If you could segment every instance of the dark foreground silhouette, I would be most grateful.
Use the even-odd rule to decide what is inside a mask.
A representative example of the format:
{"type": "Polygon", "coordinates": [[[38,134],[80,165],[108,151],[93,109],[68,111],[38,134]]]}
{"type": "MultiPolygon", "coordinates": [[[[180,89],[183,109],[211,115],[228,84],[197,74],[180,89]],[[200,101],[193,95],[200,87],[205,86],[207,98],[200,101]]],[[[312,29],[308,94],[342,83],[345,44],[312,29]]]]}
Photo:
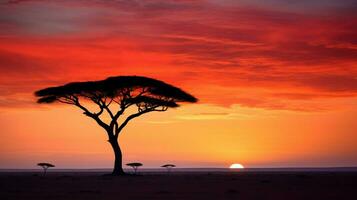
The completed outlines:
{"type": "Polygon", "coordinates": [[[10,200],[15,199],[37,200],[42,199],[49,199],[53,200],[62,199],[92,200],[97,199],[113,200],[124,199],[156,199],[161,200],[182,199],[186,200],[195,199],[211,199],[218,200],[222,199],[267,200],[332,200],[357,199],[357,172],[287,172],[283,173],[275,172],[254,172],[232,173],[216,173],[212,172],[196,173],[180,173],[173,171],[168,176],[166,172],[158,173],[145,173],[141,176],[125,176],[121,177],[107,176],[101,176],[101,173],[92,172],[90,173],[67,173],[50,171],[45,178],[37,173],[0,173],[0,199],[10,200]]]}
{"type": "Polygon", "coordinates": [[[37,165],[43,168],[44,172],[43,171],[43,176],[45,176],[47,172],[48,169],[56,166],[50,163],[38,163],[37,165]]]}
{"type": "Polygon", "coordinates": [[[132,167],[134,171],[135,176],[137,173],[138,168],[144,165],[142,163],[138,163],[136,162],[134,163],[128,163],[125,165],[132,167]]]}
{"type": "Polygon", "coordinates": [[[171,164],[164,164],[166,165],[162,165],[161,167],[166,168],[168,173],[170,173],[172,169],[172,168],[177,167],[175,165],[171,164]]]}
{"type": "Polygon", "coordinates": [[[39,97],[38,103],[51,103],[58,102],[73,105],[82,110],[85,115],[95,120],[96,123],[104,129],[107,134],[109,143],[111,144],[115,157],[114,167],[112,175],[121,175],[125,174],[122,165],[122,153],[118,141],[118,136],[126,125],[133,119],[149,112],[161,112],[165,111],[169,108],[174,108],[179,107],[179,103],[186,102],[195,103],[198,99],[178,88],[158,80],[145,77],[135,76],[118,76],[116,77],[110,77],[104,80],[99,81],[77,82],[67,84],[62,86],[46,88],[35,92],[35,96],[39,97]],[[118,119],[131,107],[136,107],[137,112],[127,116],[123,122],[119,124],[118,119]],[[89,101],[99,106],[97,111],[90,111],[82,102],[89,101]],[[111,120],[106,123],[102,116],[108,116],[111,120]]]}

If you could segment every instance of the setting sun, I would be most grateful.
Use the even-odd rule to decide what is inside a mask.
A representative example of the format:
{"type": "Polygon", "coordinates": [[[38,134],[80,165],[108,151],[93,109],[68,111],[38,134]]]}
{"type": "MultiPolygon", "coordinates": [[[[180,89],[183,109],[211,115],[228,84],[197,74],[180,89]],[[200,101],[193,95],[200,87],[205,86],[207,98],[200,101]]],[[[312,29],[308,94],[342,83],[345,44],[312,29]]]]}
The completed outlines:
{"type": "Polygon", "coordinates": [[[240,164],[233,164],[228,168],[233,169],[244,169],[244,166],[240,164]]]}

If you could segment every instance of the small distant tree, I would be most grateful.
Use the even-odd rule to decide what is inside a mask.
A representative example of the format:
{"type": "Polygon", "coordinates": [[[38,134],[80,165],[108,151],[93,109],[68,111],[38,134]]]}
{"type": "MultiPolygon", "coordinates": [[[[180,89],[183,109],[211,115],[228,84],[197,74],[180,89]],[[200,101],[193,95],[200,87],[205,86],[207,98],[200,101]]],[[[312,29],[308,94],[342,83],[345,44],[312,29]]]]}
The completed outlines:
{"type": "Polygon", "coordinates": [[[138,174],[137,173],[138,166],[139,167],[144,165],[141,163],[129,163],[125,165],[132,167],[134,170],[134,174],[138,174]]]}
{"type": "Polygon", "coordinates": [[[177,166],[173,165],[174,164],[164,164],[166,165],[162,165],[161,167],[166,168],[168,173],[170,173],[171,169],[177,166]]]}
{"type": "Polygon", "coordinates": [[[122,167],[122,152],[118,142],[118,138],[125,126],[132,120],[145,114],[153,112],[163,112],[171,108],[177,108],[180,104],[185,102],[190,103],[194,103],[198,100],[193,96],[176,87],[161,81],[150,78],[138,76],[119,76],[115,77],[110,77],[104,80],[83,82],[74,82],[64,85],[55,87],[51,87],[40,90],[34,93],[38,98],[37,103],[51,103],[58,102],[75,106],[82,110],[83,114],[93,119],[98,125],[104,129],[108,137],[108,142],[111,144],[115,157],[112,175],[121,175],[125,174],[122,167]],[[87,107],[82,102],[93,102],[99,109],[95,110],[91,107],[87,107]],[[122,116],[127,112],[129,108],[136,108],[137,112],[134,112],[126,117],[122,116]],[[118,118],[124,118],[121,120],[118,118]]]}
{"type": "Polygon", "coordinates": [[[55,167],[55,165],[48,163],[38,163],[37,165],[43,168],[44,171],[43,176],[45,176],[48,168],[53,167],[55,167]]]}

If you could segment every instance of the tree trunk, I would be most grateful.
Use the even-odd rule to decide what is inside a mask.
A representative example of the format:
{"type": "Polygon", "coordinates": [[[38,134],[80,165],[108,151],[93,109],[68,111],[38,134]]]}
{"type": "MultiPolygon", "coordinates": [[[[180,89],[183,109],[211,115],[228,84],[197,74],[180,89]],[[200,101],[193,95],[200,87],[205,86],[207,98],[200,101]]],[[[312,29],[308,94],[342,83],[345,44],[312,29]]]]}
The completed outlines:
{"type": "Polygon", "coordinates": [[[112,172],[112,175],[123,175],[126,173],[123,171],[122,164],[122,154],[118,141],[116,139],[113,139],[109,140],[110,143],[114,152],[115,158],[114,164],[114,168],[112,172]]]}

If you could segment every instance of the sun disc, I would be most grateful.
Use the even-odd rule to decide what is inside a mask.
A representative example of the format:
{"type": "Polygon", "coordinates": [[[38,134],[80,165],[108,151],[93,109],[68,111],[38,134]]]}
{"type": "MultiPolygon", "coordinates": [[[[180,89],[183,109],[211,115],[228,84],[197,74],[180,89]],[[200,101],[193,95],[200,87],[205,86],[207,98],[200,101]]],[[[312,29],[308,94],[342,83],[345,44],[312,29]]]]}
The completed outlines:
{"type": "Polygon", "coordinates": [[[228,168],[233,169],[244,169],[244,166],[240,164],[233,164],[228,168]]]}

